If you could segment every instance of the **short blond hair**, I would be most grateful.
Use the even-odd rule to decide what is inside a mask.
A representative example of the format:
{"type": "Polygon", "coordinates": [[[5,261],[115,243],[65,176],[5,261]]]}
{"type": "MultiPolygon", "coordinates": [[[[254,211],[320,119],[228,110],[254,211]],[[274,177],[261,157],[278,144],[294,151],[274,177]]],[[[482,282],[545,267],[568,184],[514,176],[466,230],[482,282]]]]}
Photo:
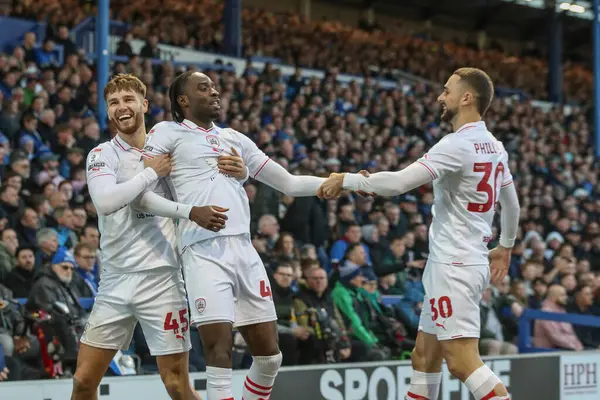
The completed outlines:
{"type": "Polygon", "coordinates": [[[104,99],[107,100],[108,96],[119,91],[132,91],[139,94],[145,99],[146,96],[147,89],[145,84],[139,79],[135,76],[131,74],[117,74],[109,81],[104,89],[104,99]]]}

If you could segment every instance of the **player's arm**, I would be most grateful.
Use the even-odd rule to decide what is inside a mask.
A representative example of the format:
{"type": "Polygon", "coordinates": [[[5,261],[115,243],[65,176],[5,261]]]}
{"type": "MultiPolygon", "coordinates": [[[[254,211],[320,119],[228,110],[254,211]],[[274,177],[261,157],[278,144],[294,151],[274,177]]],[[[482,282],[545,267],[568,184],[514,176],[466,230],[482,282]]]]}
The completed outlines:
{"type": "Polygon", "coordinates": [[[104,215],[109,215],[115,212],[131,202],[145,190],[157,181],[159,177],[156,171],[152,168],[148,167],[128,181],[121,183],[117,183],[116,172],[118,165],[118,159],[116,155],[112,154],[112,150],[107,148],[97,147],[89,153],[86,164],[87,174],[87,182],[90,195],[99,214],[104,215]]]}
{"type": "MultiPolygon", "coordinates": [[[[441,177],[445,174],[458,171],[462,166],[460,142],[454,143],[450,140],[443,139],[432,147],[427,154],[401,171],[391,172],[381,172],[373,174],[367,177],[360,174],[344,174],[342,185],[343,189],[373,193],[384,196],[396,196],[405,193],[441,177]]],[[[334,176],[333,179],[339,179],[339,177],[334,176]]]]}
{"type": "Polygon", "coordinates": [[[192,206],[172,201],[158,194],[151,190],[147,190],[137,198],[131,205],[137,210],[163,217],[170,218],[185,219],[189,219],[192,208],[192,206]]]}
{"type": "Polygon", "coordinates": [[[242,157],[251,177],[287,195],[294,197],[315,196],[318,188],[326,179],[310,176],[297,176],[291,174],[278,164],[265,155],[251,140],[241,133],[238,133],[242,150],[242,157]]]}
{"type": "Polygon", "coordinates": [[[513,248],[518,231],[520,214],[520,205],[516,189],[512,181],[507,185],[502,187],[499,194],[499,201],[501,205],[501,233],[499,242],[501,246],[508,249],[512,249],[513,248]]]}

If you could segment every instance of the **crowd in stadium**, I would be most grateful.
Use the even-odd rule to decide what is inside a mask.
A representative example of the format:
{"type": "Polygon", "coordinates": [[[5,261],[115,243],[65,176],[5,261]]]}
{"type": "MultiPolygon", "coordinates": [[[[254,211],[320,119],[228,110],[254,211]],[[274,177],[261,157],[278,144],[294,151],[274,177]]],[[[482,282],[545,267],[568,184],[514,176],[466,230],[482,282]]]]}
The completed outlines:
{"type": "MultiPolygon", "coordinates": [[[[0,342],[14,372],[0,372],[0,380],[41,378],[40,346],[23,315],[40,309],[52,313],[55,300],[66,303],[71,314],[57,336],[69,343],[65,330],[88,313],[77,299],[94,297],[98,287],[101,255],[96,211],[85,186],[85,157],[90,150],[113,135],[100,129],[96,115],[97,87],[93,65],[84,60],[69,35],[69,29],[94,9],[71,7],[73,2],[26,1],[15,8],[13,16],[34,17],[53,10],[43,42],[32,32],[0,55],[0,342]],[[60,64],[51,49],[57,44],[65,48],[64,64],[60,64]],[[74,252],[73,269],[56,267],[71,259],[68,250],[74,252]],[[28,299],[24,310],[16,309],[15,298],[28,299]]],[[[324,79],[305,79],[299,68],[294,76],[284,76],[272,64],[259,71],[249,63],[242,76],[220,70],[208,73],[221,92],[220,124],[247,134],[270,156],[293,173],[327,176],[330,172],[399,170],[421,156],[451,128],[439,123],[438,88],[416,83],[408,89],[383,89],[368,75],[364,83],[341,84],[335,77],[346,72],[365,75],[367,65],[380,65],[384,76],[396,67],[442,83],[457,65],[482,66],[499,85],[523,89],[535,98],[545,98],[544,79],[528,79],[546,72],[544,61],[526,58],[518,62],[496,62],[505,55],[497,51],[477,51],[448,43],[443,45],[388,32],[368,32],[330,22],[299,24],[299,16],[277,16],[258,11],[245,11],[245,54],[277,56],[289,64],[325,69],[324,79]],[[336,41],[320,40],[317,45],[309,38],[334,31],[336,41]]],[[[288,197],[251,179],[245,186],[251,204],[253,241],[271,276],[284,365],[408,358],[415,340],[424,293],[421,277],[428,255],[428,225],[431,220],[433,192],[426,186],[398,198],[365,198],[347,194],[337,201],[288,197]],[[400,295],[400,300],[384,306],[381,295],[400,295]]],[[[600,169],[594,154],[589,104],[589,73],[573,66],[564,77],[566,94],[577,105],[546,110],[512,99],[496,99],[485,117],[486,124],[510,153],[510,165],[521,201],[521,228],[511,261],[509,276],[499,285],[489,287],[482,301],[482,354],[509,354],[517,352],[518,320],[525,308],[600,316],[600,169]]],[[[179,69],[167,62],[155,67],[145,57],[157,57],[157,41],[203,50],[219,51],[221,38],[215,26],[222,10],[208,5],[172,2],[173,13],[185,9],[194,24],[177,24],[171,31],[160,28],[173,22],[171,13],[154,14],[159,2],[136,3],[113,1],[113,16],[132,23],[131,35],[150,40],[140,57],[114,66],[113,72],[135,73],[147,84],[150,104],[146,127],[171,117],[167,89],[179,69]],[[200,20],[193,13],[211,10],[200,20]]],[[[538,347],[578,350],[600,348],[600,332],[596,329],[559,322],[536,321],[532,341],[538,347]]],[[[141,335],[136,334],[132,348],[140,357],[147,371],[155,371],[141,335]]],[[[201,346],[196,332],[190,369],[203,370],[201,346]]],[[[236,367],[248,366],[243,340],[235,340],[236,367]]],[[[73,359],[77,347],[65,344],[65,359],[73,359]]],[[[118,48],[122,55],[132,55],[125,38],[118,48]]],[[[499,236],[496,230],[489,244],[495,247],[499,236]]]]}

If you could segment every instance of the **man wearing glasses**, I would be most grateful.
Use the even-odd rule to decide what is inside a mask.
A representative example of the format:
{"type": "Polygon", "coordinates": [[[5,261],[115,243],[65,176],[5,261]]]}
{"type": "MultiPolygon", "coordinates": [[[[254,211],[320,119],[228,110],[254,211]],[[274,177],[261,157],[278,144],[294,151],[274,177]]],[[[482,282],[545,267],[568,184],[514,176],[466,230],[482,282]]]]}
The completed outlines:
{"type": "Polygon", "coordinates": [[[52,258],[50,268],[42,268],[39,278],[35,281],[27,302],[27,309],[31,311],[43,310],[51,314],[54,322],[53,326],[59,339],[65,350],[63,360],[66,364],[77,360],[77,344],[70,325],[69,320],[79,320],[84,316],[85,312],[78,301],[79,294],[71,288],[70,284],[72,280],[76,263],[74,256],[65,247],[60,247],[52,258]],[[63,303],[69,309],[69,319],[59,314],[54,310],[57,302],[63,303]]]}

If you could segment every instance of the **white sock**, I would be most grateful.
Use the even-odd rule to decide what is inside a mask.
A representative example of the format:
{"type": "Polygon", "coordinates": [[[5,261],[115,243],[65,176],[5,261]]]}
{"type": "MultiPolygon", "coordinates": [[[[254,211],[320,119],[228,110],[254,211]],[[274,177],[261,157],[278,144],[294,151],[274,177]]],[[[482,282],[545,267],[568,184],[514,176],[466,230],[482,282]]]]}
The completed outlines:
{"type": "Polygon", "coordinates": [[[406,399],[411,400],[437,400],[438,398],[442,377],[442,373],[426,373],[414,370],[413,372],[409,389],[406,399]]]}
{"type": "Polygon", "coordinates": [[[277,355],[269,356],[259,356],[253,357],[253,362],[245,380],[243,391],[242,400],[265,400],[269,399],[275,379],[282,361],[282,354],[278,353],[277,355]]]}
{"type": "Polygon", "coordinates": [[[232,369],[208,366],[206,367],[207,381],[207,400],[234,400],[232,392],[232,369]]]}
{"type": "Polygon", "coordinates": [[[502,382],[500,380],[487,365],[483,365],[473,372],[464,382],[467,387],[477,400],[489,400],[499,398],[494,392],[494,388],[502,382]]]}

